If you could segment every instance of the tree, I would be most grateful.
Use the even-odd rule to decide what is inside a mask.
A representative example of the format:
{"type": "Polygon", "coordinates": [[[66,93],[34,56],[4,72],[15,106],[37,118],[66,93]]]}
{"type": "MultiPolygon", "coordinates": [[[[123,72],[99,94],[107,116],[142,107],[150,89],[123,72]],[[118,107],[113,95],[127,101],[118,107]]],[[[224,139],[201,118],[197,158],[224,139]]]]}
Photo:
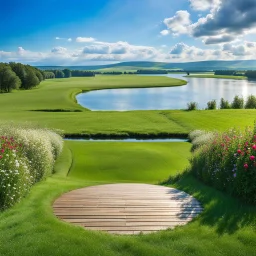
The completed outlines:
{"type": "Polygon", "coordinates": [[[243,109],[244,107],[244,100],[243,98],[236,95],[234,98],[234,99],[231,105],[231,108],[236,109],[243,109]]]}
{"type": "Polygon", "coordinates": [[[32,89],[30,88],[34,87],[40,83],[40,82],[38,78],[36,75],[36,74],[32,68],[29,67],[31,66],[26,66],[26,70],[27,74],[24,86],[22,86],[22,88],[27,89],[32,89]]]}
{"type": "Polygon", "coordinates": [[[9,64],[12,69],[20,79],[21,81],[21,87],[24,87],[25,86],[26,78],[27,74],[26,69],[24,65],[20,63],[10,62],[9,64]]]}
{"type": "Polygon", "coordinates": [[[5,64],[1,64],[0,67],[0,91],[3,92],[11,92],[13,88],[14,89],[18,89],[20,87],[21,83],[21,81],[14,71],[13,72],[10,66],[5,64]]]}
{"type": "Polygon", "coordinates": [[[71,71],[68,69],[64,69],[63,71],[65,79],[66,78],[72,77],[71,76],[71,71]]]}
{"type": "Polygon", "coordinates": [[[256,109],[256,97],[252,95],[250,95],[250,97],[249,95],[245,104],[245,108],[248,109],[256,109]]]}
{"type": "Polygon", "coordinates": [[[211,100],[213,101],[209,101],[207,104],[207,109],[210,110],[215,110],[217,105],[216,102],[216,100],[211,100]]]}
{"type": "Polygon", "coordinates": [[[227,99],[226,101],[224,98],[221,98],[220,107],[220,109],[230,109],[230,105],[227,99]]]}

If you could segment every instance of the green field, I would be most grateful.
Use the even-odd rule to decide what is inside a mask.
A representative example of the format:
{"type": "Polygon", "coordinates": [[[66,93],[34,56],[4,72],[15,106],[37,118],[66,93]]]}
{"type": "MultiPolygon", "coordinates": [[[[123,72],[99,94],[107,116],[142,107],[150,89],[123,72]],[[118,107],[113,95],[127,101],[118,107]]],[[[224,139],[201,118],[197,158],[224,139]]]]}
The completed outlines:
{"type": "MultiPolygon", "coordinates": [[[[85,152],[91,153],[98,150],[102,153],[97,159],[99,166],[110,168],[110,162],[104,163],[109,156],[109,151],[101,149],[100,143],[92,143],[87,150],[88,143],[79,142],[81,146],[76,142],[68,142],[61,156],[55,166],[55,174],[34,186],[29,196],[13,208],[0,214],[0,255],[9,256],[17,255],[21,256],[68,255],[105,255],[109,256],[124,255],[130,256],[137,255],[199,255],[203,256],[208,255],[214,256],[219,255],[255,255],[256,227],[256,207],[249,207],[236,200],[200,183],[190,175],[186,175],[172,186],[190,193],[197,198],[204,206],[204,212],[189,224],[182,227],[178,227],[174,230],[168,230],[146,235],[126,236],[111,235],[106,233],[89,231],[83,228],[59,221],[54,215],[51,206],[55,199],[65,192],[77,188],[100,184],[107,178],[103,173],[89,173],[91,180],[87,180],[84,172],[90,163],[81,157],[85,152]],[[72,152],[80,152],[74,158],[77,163],[71,169],[70,176],[66,176],[72,164],[72,152]]],[[[170,168],[169,173],[175,173],[177,167],[185,168],[186,157],[179,161],[174,169],[173,164],[177,164],[177,159],[175,158],[177,145],[171,143],[161,144],[141,143],[144,157],[152,157],[152,150],[164,154],[163,158],[172,155],[175,159],[171,165],[169,158],[170,168]],[[165,153],[168,147],[169,152],[165,153]]],[[[126,173],[121,177],[116,166],[123,164],[117,160],[110,176],[111,182],[120,182],[120,178],[132,180],[136,177],[136,166],[131,164],[130,172],[126,173]]],[[[136,149],[128,151],[128,143],[118,144],[125,149],[127,159],[133,160],[136,149]]],[[[152,178],[151,173],[144,172],[144,183],[149,180],[157,182],[160,176],[152,178]]],[[[180,148],[185,156],[189,155],[187,143],[182,143],[180,148]]],[[[163,164],[159,162],[154,164],[156,170],[163,168],[163,164]]],[[[105,142],[105,148],[114,148],[114,144],[105,142]]],[[[167,170],[161,174],[161,180],[167,177],[167,170]]],[[[98,167],[94,165],[91,170],[96,171],[98,167]]],[[[139,182],[143,182],[142,175],[139,182]]],[[[116,148],[114,155],[118,153],[116,148]]],[[[148,166],[153,163],[149,161],[148,166]]]]}
{"type": "Polygon", "coordinates": [[[66,141],[67,144],[71,150],[73,155],[73,164],[70,172],[69,177],[73,178],[82,179],[88,181],[115,182],[141,182],[152,183],[154,184],[161,181],[169,176],[177,173],[177,171],[182,171],[188,164],[188,158],[190,154],[191,143],[182,142],[151,142],[84,142],[78,141],[74,142],[66,141]]]}
{"type": "Polygon", "coordinates": [[[142,87],[159,86],[168,86],[181,85],[186,82],[165,77],[128,76],[123,75],[119,76],[100,76],[85,78],[55,79],[42,82],[40,86],[32,90],[24,91],[18,91],[8,94],[0,94],[0,118],[1,122],[12,121],[17,123],[28,121],[36,125],[63,130],[64,134],[105,135],[109,135],[116,136],[120,135],[127,136],[154,136],[161,135],[165,136],[177,134],[188,134],[192,129],[224,130],[232,126],[237,126],[243,128],[248,125],[252,125],[255,119],[255,110],[227,110],[205,111],[189,111],[181,110],[159,111],[130,111],[124,112],[106,111],[90,111],[83,108],[75,102],[75,95],[83,91],[108,88],[142,87]]]}
{"type": "MultiPolygon", "coordinates": [[[[206,256],[237,255],[241,256],[255,255],[256,245],[256,207],[249,206],[214,189],[204,185],[189,174],[184,173],[171,184],[163,182],[170,176],[174,178],[177,173],[185,170],[188,164],[188,159],[191,155],[189,143],[157,142],[150,143],[142,142],[95,142],[65,141],[65,148],[55,164],[54,175],[35,185],[29,195],[11,209],[0,213],[0,255],[7,256],[81,255],[133,256],[162,255],[189,256],[195,255],[206,256]],[[160,182],[165,185],[172,186],[187,192],[195,197],[202,203],[204,210],[201,215],[185,226],[146,235],[126,236],[111,235],[107,233],[90,231],[58,220],[53,213],[52,204],[61,194],[74,189],[99,184],[117,182],[135,182],[156,184],[160,182]]],[[[93,78],[77,78],[49,80],[42,83],[39,87],[29,91],[18,91],[8,94],[0,94],[0,122],[12,121],[18,123],[28,121],[39,126],[62,129],[66,134],[75,134],[125,136],[151,136],[185,134],[194,129],[219,130],[225,130],[233,126],[242,128],[247,125],[253,125],[255,118],[255,110],[184,111],[180,110],[161,111],[95,112],[84,109],[75,102],[74,98],[77,93],[96,89],[113,88],[183,85],[185,82],[163,77],[107,76],[97,76],[93,78]]]]}

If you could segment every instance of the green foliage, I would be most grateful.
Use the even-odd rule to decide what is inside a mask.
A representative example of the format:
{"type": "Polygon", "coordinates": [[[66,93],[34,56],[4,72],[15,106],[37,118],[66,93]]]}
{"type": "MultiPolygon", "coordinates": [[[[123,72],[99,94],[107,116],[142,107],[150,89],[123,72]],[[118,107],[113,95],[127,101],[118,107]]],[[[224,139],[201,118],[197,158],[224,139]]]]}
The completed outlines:
{"type": "Polygon", "coordinates": [[[47,129],[42,130],[26,127],[21,128],[10,125],[0,126],[0,135],[1,133],[0,142],[0,209],[8,208],[21,200],[28,192],[33,184],[52,173],[54,162],[62,150],[62,140],[60,136],[47,129]]]}
{"type": "Polygon", "coordinates": [[[21,81],[17,75],[12,70],[9,65],[5,64],[0,64],[0,92],[6,92],[6,93],[10,92],[14,89],[18,89],[20,87],[21,83],[21,81]]]}
{"type": "Polygon", "coordinates": [[[248,128],[243,132],[233,129],[223,133],[217,133],[209,140],[196,150],[191,160],[191,170],[195,176],[196,176],[205,183],[215,187],[232,195],[241,198],[244,202],[256,204],[256,129],[253,131],[248,128]]]}
{"type": "Polygon", "coordinates": [[[233,76],[236,72],[237,71],[231,70],[216,70],[214,74],[217,75],[228,75],[233,76]]]}
{"type": "Polygon", "coordinates": [[[213,101],[209,101],[207,104],[207,109],[210,110],[215,110],[217,107],[216,100],[211,100],[213,101]]]}
{"type": "Polygon", "coordinates": [[[63,71],[65,79],[66,78],[72,77],[71,76],[71,70],[67,69],[64,69],[63,71]]]}
{"type": "Polygon", "coordinates": [[[220,109],[230,109],[231,107],[227,99],[226,101],[224,98],[221,98],[220,105],[220,109]]]}
{"type": "Polygon", "coordinates": [[[198,108],[198,103],[196,102],[191,102],[187,104],[187,109],[188,111],[197,110],[198,108]]]}
{"type": "Polygon", "coordinates": [[[250,70],[252,71],[248,71],[245,73],[245,77],[246,76],[250,79],[256,79],[256,70],[250,70]]]}
{"type": "Polygon", "coordinates": [[[51,79],[55,78],[55,74],[53,72],[47,71],[45,71],[43,72],[45,79],[51,79]]]}
{"type": "Polygon", "coordinates": [[[232,103],[231,104],[231,108],[234,109],[243,109],[244,107],[244,101],[243,97],[240,97],[236,95],[234,98],[232,103]]]}
{"type": "Polygon", "coordinates": [[[253,95],[249,95],[245,104],[245,109],[256,109],[256,97],[253,95]]]}

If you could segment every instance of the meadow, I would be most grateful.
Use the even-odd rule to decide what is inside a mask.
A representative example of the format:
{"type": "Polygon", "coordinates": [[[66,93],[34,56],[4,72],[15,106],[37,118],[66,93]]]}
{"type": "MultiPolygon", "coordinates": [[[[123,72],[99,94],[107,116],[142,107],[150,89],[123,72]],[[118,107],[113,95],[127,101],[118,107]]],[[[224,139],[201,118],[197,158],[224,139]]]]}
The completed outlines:
{"type": "MultiPolygon", "coordinates": [[[[29,195],[11,209],[0,213],[0,255],[10,256],[15,255],[120,255],[255,255],[256,227],[256,207],[247,205],[240,201],[203,184],[189,173],[183,172],[189,164],[188,160],[191,156],[191,144],[185,142],[179,143],[167,142],[161,143],[97,142],[65,141],[63,150],[55,163],[53,175],[39,182],[32,187],[29,195]],[[74,189],[92,185],[116,182],[136,182],[167,185],[180,189],[192,195],[202,203],[204,210],[201,215],[185,226],[146,235],[126,236],[111,235],[103,232],[94,232],[62,222],[53,214],[52,203],[63,193],[74,189]]],[[[61,129],[66,134],[104,136],[155,136],[186,135],[193,129],[217,130],[222,131],[232,126],[243,128],[248,125],[252,125],[255,118],[255,110],[229,110],[195,111],[176,110],[162,111],[95,112],[84,109],[74,101],[76,93],[96,89],[127,87],[171,86],[181,85],[185,82],[162,77],[152,78],[143,77],[109,76],[97,76],[93,78],[77,78],[49,80],[42,82],[40,86],[29,91],[16,91],[10,94],[0,94],[0,119],[2,123],[11,121],[18,123],[27,121],[39,127],[45,127],[61,129]]]]}
{"type": "Polygon", "coordinates": [[[90,111],[77,104],[75,100],[75,95],[84,91],[112,88],[156,87],[157,86],[180,86],[186,83],[185,81],[163,77],[127,76],[124,75],[120,76],[100,76],[84,78],[52,79],[42,82],[38,87],[28,91],[24,90],[6,94],[0,94],[0,123],[12,121],[18,123],[28,121],[33,124],[42,127],[47,127],[61,130],[67,135],[114,136],[167,136],[183,134],[187,134],[194,129],[215,130],[223,131],[230,127],[234,126],[243,128],[254,123],[254,110],[235,110],[195,111],[189,112],[185,110],[151,111],[130,111],[124,112],[106,111],[90,111]]]}

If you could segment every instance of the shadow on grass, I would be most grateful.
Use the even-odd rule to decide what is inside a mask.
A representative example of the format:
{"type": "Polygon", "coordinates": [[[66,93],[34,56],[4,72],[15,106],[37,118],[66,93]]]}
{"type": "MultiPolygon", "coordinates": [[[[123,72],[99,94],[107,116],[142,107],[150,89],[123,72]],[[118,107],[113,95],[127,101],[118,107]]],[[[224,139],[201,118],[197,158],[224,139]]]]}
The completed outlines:
{"type": "Polygon", "coordinates": [[[198,180],[189,173],[185,172],[184,174],[181,174],[175,177],[171,177],[166,181],[162,182],[161,185],[171,185],[180,190],[184,191],[189,194],[193,196],[201,203],[203,207],[203,211],[197,219],[201,225],[207,225],[215,228],[217,233],[221,235],[226,233],[231,234],[244,227],[250,227],[256,230],[256,206],[248,205],[244,203],[239,200],[232,197],[204,184],[198,180]]]}

